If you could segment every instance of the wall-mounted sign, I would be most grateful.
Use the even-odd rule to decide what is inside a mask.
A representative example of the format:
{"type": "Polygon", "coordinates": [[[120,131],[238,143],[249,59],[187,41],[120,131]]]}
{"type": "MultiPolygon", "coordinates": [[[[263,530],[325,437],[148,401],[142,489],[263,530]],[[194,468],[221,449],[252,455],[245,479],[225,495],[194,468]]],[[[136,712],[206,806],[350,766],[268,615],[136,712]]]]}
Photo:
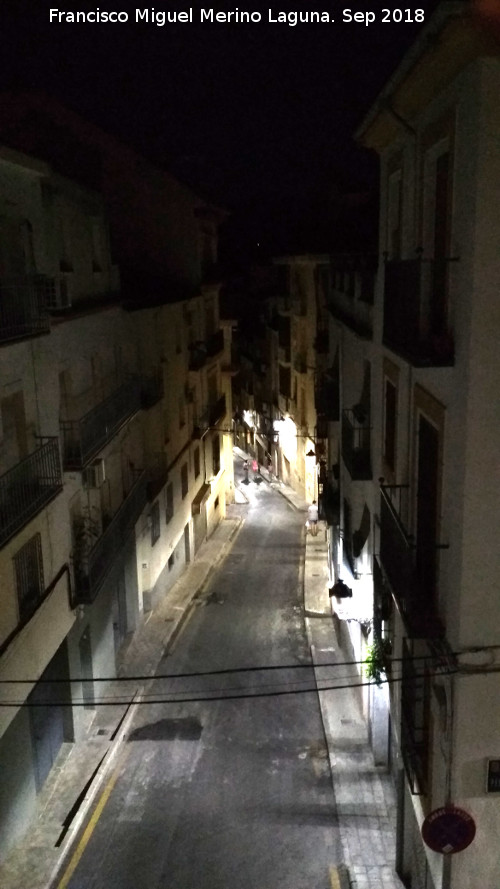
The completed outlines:
{"type": "Polygon", "coordinates": [[[488,759],[487,780],[487,793],[500,792],[500,759],[488,759]]]}
{"type": "Polygon", "coordinates": [[[473,818],[465,811],[452,805],[435,810],[426,817],[422,826],[422,836],[425,842],[432,850],[444,854],[450,854],[460,852],[469,846],[475,836],[476,828],[473,818]]]}

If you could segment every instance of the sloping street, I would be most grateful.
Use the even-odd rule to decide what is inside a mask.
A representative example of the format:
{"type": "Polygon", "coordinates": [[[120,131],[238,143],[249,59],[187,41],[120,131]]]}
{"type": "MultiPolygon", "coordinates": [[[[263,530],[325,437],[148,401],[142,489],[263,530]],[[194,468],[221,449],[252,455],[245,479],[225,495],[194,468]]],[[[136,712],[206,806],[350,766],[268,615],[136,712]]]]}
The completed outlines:
{"type": "Polygon", "coordinates": [[[93,817],[93,832],[67,885],[72,889],[146,886],[150,889],[190,889],[194,886],[251,889],[331,887],[331,870],[339,861],[339,843],[333,791],[315,683],[305,634],[301,580],[303,518],[267,482],[251,481],[245,488],[249,503],[240,507],[245,521],[228,556],[204,589],[173,651],[159,663],[157,674],[172,678],[151,681],[105,792],[107,802],[93,817]]]}

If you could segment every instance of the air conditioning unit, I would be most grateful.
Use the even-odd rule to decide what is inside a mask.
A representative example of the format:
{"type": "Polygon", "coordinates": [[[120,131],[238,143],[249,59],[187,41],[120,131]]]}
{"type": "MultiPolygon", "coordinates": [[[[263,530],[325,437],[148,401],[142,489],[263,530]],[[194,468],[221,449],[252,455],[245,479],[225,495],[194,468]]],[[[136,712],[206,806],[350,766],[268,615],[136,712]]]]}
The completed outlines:
{"type": "Polygon", "coordinates": [[[46,294],[46,308],[54,310],[62,310],[70,308],[72,304],[72,298],[74,283],[71,277],[66,275],[61,275],[51,280],[51,285],[46,294]]]}
{"type": "Polygon", "coordinates": [[[83,482],[85,487],[90,488],[100,488],[104,482],[106,477],[105,472],[105,462],[103,458],[96,460],[86,468],[83,473],[83,482]]]}

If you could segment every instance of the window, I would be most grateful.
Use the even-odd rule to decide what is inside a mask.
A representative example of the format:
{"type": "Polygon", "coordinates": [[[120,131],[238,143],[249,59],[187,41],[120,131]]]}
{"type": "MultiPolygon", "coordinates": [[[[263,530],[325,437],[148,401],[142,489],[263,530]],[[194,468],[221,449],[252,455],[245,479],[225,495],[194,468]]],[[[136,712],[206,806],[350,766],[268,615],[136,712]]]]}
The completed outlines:
{"type": "Polygon", "coordinates": [[[183,500],[187,496],[188,492],[188,468],[187,463],[184,463],[181,470],[181,494],[183,500]]]}
{"type": "Polygon", "coordinates": [[[194,475],[197,479],[200,474],[200,448],[198,447],[197,446],[194,452],[194,475]]]}
{"type": "Polygon", "coordinates": [[[388,226],[387,235],[387,246],[388,254],[390,259],[397,259],[401,258],[402,246],[402,170],[398,169],[390,175],[388,185],[388,203],[387,222],[388,226]]]}
{"type": "Polygon", "coordinates": [[[213,475],[217,476],[219,472],[221,467],[220,460],[220,437],[218,433],[214,435],[212,443],[213,469],[213,475]]]}
{"type": "Polygon", "coordinates": [[[178,400],[178,408],[179,424],[179,428],[183,428],[186,423],[186,407],[184,397],[185,396],[181,395],[178,400]]]}
{"type": "Polygon", "coordinates": [[[170,522],[174,514],[174,504],[173,483],[168,483],[166,491],[166,525],[170,522]]]}
{"type": "Polygon", "coordinates": [[[159,501],[156,501],[153,505],[150,516],[151,520],[151,546],[154,546],[160,536],[160,512],[159,501]]]}
{"type": "Polygon", "coordinates": [[[24,619],[34,612],[44,592],[43,562],[42,558],[41,535],[37,533],[19,550],[13,558],[16,581],[20,620],[24,619]]]}
{"type": "Polygon", "coordinates": [[[385,379],[385,417],[384,440],[384,460],[389,469],[394,472],[395,468],[396,446],[396,414],[397,392],[396,387],[390,380],[385,379]]]}

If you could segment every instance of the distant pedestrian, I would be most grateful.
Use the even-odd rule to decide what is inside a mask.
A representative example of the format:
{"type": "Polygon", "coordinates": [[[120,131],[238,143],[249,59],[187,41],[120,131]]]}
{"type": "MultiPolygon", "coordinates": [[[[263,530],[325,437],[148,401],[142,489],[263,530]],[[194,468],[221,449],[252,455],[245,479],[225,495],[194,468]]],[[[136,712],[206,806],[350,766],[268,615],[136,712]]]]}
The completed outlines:
{"type": "Polygon", "coordinates": [[[252,470],[255,478],[259,471],[259,468],[258,463],[256,459],[253,459],[252,464],[252,470]]]}
{"type": "Polygon", "coordinates": [[[310,529],[313,536],[317,536],[318,514],[318,509],[317,504],[315,499],[312,503],[308,508],[308,525],[310,529]]]}
{"type": "Polygon", "coordinates": [[[243,464],[244,476],[244,481],[248,483],[248,481],[249,465],[248,460],[245,460],[243,464]]]}

